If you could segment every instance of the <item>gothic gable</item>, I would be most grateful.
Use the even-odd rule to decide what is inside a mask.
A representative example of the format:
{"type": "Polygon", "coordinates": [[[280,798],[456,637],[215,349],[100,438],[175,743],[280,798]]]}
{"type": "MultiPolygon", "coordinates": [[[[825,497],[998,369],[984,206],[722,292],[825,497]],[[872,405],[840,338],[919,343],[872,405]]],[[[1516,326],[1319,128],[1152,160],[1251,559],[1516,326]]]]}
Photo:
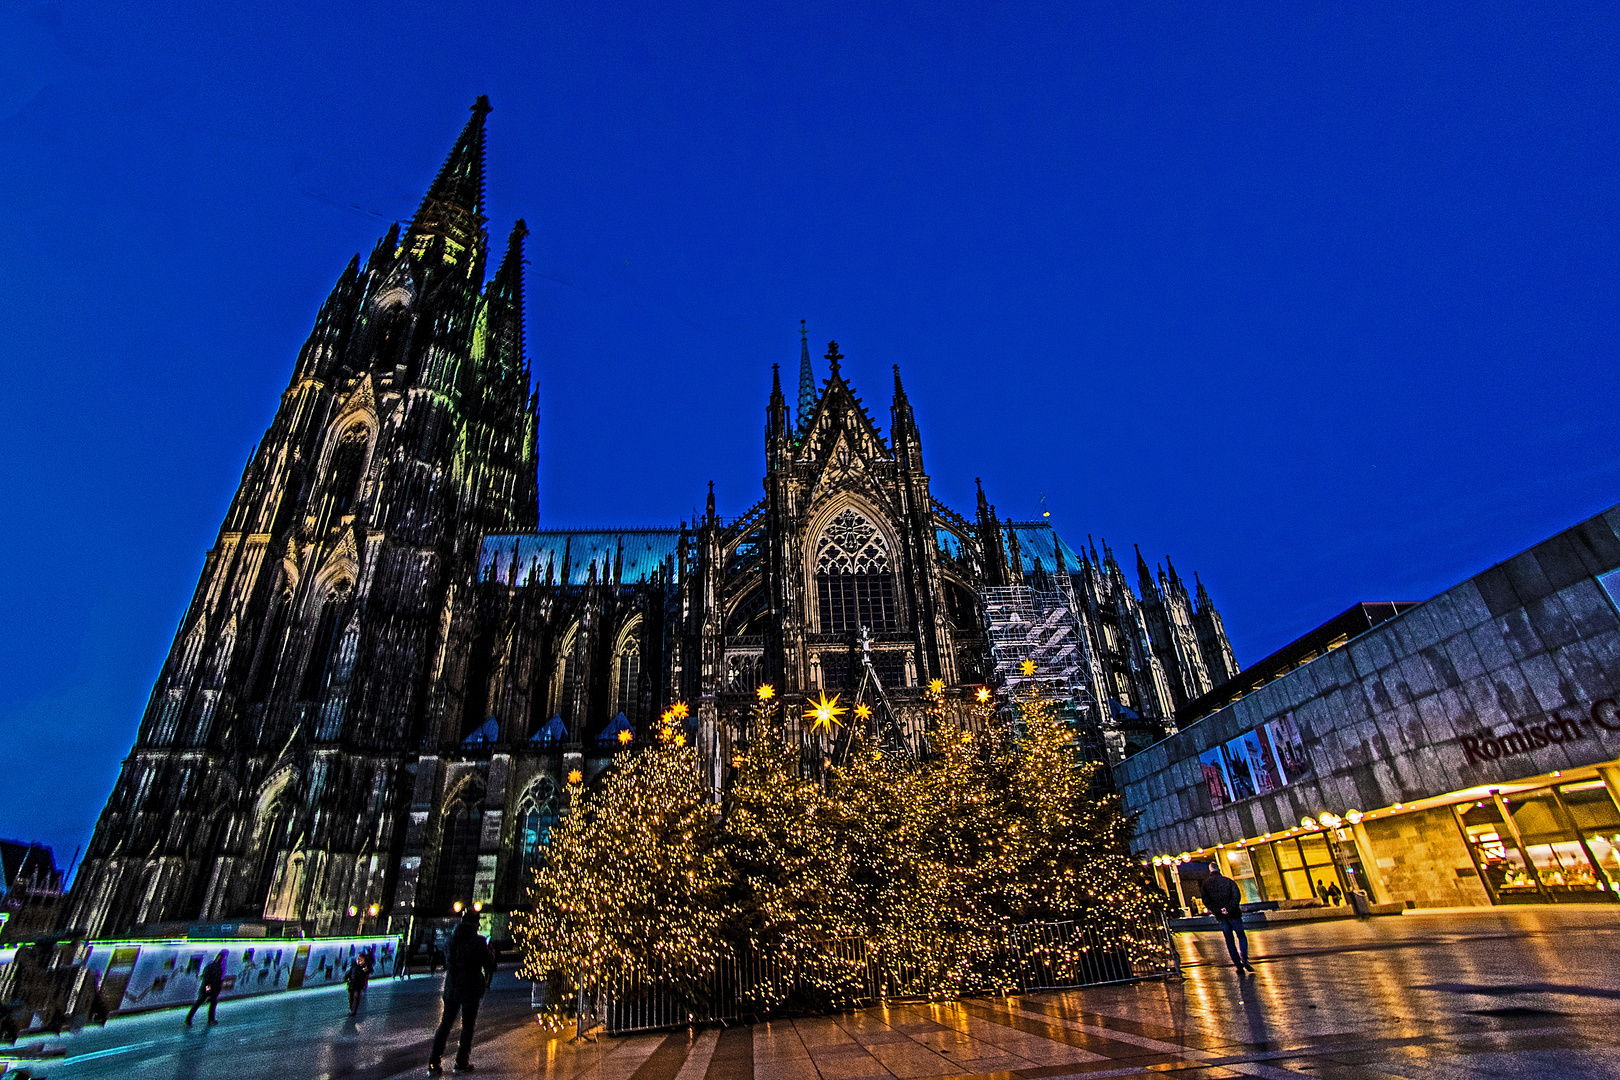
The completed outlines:
{"type": "Polygon", "coordinates": [[[375,390],[370,372],[362,375],[357,385],[349,395],[340,402],[335,412],[337,418],[331,427],[336,430],[342,430],[355,421],[363,423],[375,431],[378,425],[378,414],[375,390]]]}
{"type": "Polygon", "coordinates": [[[837,352],[837,343],[829,344],[828,358],[832,363],[832,373],[827,380],[802,438],[801,460],[827,461],[842,437],[844,447],[868,462],[893,461],[893,453],[859,399],[841,376],[837,361],[843,359],[837,352]]]}

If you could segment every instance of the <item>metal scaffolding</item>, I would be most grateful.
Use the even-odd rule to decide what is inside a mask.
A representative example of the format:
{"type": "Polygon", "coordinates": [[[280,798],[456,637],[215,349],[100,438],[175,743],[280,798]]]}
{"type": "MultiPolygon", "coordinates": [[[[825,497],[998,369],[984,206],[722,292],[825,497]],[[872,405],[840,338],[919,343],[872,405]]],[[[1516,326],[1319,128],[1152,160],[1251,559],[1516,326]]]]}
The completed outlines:
{"type": "Polygon", "coordinates": [[[1039,683],[1056,695],[1067,696],[1071,687],[1081,690],[1085,688],[1080,627],[1066,596],[1057,591],[1043,592],[1027,586],[992,587],[985,590],[985,611],[996,681],[1011,689],[1030,682],[1039,683]],[[1025,662],[1033,662],[1032,670],[1025,662]]]}
{"type": "Polygon", "coordinates": [[[996,681],[1012,696],[1022,689],[1038,688],[1058,703],[1060,715],[1080,727],[1086,757],[1100,762],[1106,758],[1097,725],[1101,718],[1095,714],[1090,675],[1090,655],[1070,585],[1065,579],[1052,591],[1038,590],[1026,585],[987,588],[984,593],[984,610],[996,681]]]}

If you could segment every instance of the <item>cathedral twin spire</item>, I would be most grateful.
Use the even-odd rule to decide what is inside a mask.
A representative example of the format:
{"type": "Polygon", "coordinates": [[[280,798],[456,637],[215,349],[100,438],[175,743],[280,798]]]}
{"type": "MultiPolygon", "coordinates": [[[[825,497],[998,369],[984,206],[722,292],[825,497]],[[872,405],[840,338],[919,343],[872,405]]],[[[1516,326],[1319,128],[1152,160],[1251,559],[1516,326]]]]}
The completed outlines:
{"type": "Polygon", "coordinates": [[[404,247],[420,258],[427,255],[435,240],[443,243],[445,262],[460,263],[468,251],[475,266],[486,245],[484,206],[484,121],[491,108],[487,96],[480,95],[472,107],[472,115],[423,200],[406,234],[404,247]]]}

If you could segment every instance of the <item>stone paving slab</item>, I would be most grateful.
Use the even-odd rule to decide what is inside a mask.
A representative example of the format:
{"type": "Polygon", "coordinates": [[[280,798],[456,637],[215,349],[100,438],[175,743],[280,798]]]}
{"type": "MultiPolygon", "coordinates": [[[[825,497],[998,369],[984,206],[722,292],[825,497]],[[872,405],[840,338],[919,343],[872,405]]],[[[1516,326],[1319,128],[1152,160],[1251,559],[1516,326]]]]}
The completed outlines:
{"type": "MultiPolygon", "coordinates": [[[[528,986],[503,973],[482,1008],[474,1057],[481,1076],[543,1080],[1052,1080],[1166,1074],[1181,1078],[1257,1077],[1266,1080],[1453,1080],[1463,1078],[1620,1078],[1620,908],[1590,907],[1500,909],[1259,929],[1250,934],[1254,976],[1233,972],[1217,933],[1178,934],[1184,977],[1079,991],[938,1003],[897,1003],[830,1016],[781,1019],[756,1025],[569,1040],[541,1030],[528,1011],[528,986]]],[[[54,1041],[65,1056],[36,1067],[33,1075],[74,1080],[126,1077],[225,1080],[291,1076],[313,1080],[382,1080],[422,1075],[437,1009],[436,984],[422,978],[375,983],[359,1018],[348,1019],[342,988],[222,1004],[218,1028],[184,1029],[177,1011],[121,1019],[54,1041]]]]}

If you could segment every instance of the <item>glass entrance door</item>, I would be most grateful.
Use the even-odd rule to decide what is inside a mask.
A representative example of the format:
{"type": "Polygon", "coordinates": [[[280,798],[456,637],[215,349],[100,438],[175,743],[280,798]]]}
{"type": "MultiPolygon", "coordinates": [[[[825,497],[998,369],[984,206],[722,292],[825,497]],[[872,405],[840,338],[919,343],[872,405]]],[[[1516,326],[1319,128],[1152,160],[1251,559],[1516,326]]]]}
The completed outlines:
{"type": "Polygon", "coordinates": [[[1465,806],[1454,807],[1476,865],[1494,903],[1502,904],[1511,903],[1539,902],[1545,899],[1533,870],[1524,858],[1498,812],[1494,801],[1487,799],[1465,806]]]}

